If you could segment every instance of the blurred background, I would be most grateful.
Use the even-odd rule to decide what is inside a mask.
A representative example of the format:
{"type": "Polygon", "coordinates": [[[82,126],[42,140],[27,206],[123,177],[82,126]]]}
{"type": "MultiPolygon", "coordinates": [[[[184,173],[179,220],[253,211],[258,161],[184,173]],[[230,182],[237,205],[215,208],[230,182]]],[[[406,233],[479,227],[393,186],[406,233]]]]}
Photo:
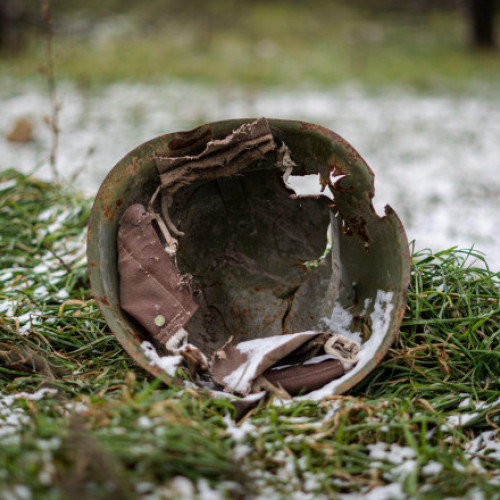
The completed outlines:
{"type": "Polygon", "coordinates": [[[164,133],[191,128],[207,121],[248,116],[301,119],[323,125],[342,135],[358,150],[375,172],[375,206],[380,213],[388,202],[403,219],[410,240],[415,239],[417,249],[428,247],[438,250],[457,245],[486,251],[490,264],[500,268],[500,161],[500,107],[499,2],[495,0],[352,0],[348,2],[337,0],[151,0],[141,2],[130,0],[0,0],[0,168],[14,168],[50,179],[55,166],[63,178],[93,195],[107,172],[126,153],[145,140],[164,133]]]}
{"type": "Polygon", "coordinates": [[[329,86],[356,79],[370,85],[403,84],[423,89],[452,85],[456,89],[471,77],[492,81],[498,77],[500,66],[498,58],[488,50],[495,46],[496,0],[352,0],[348,2],[337,0],[151,0],[144,2],[128,0],[2,0],[0,14],[0,42],[2,50],[2,70],[18,77],[30,76],[43,55],[40,36],[50,28],[40,14],[41,5],[51,9],[53,25],[57,40],[58,76],[72,79],[82,87],[125,79],[157,82],[166,77],[185,78],[222,85],[303,85],[308,83],[329,86]]]}

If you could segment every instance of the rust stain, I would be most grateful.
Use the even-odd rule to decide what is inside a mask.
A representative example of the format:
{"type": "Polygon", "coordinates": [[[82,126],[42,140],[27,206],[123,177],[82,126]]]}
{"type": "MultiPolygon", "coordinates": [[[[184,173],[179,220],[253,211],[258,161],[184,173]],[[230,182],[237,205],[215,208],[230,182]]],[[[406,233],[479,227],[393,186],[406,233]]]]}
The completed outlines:
{"type": "Polygon", "coordinates": [[[168,146],[170,150],[179,150],[184,149],[195,144],[205,138],[211,137],[212,133],[211,128],[207,128],[203,134],[199,135],[198,133],[202,127],[195,128],[191,131],[183,132],[176,133],[181,137],[173,139],[169,141],[168,146]]]}
{"type": "Polygon", "coordinates": [[[365,218],[361,216],[354,215],[352,216],[348,216],[346,222],[350,233],[355,233],[363,241],[367,244],[369,244],[370,240],[367,229],[367,224],[365,218]]]}
{"type": "Polygon", "coordinates": [[[96,296],[94,297],[96,301],[99,305],[100,305],[108,307],[110,306],[110,304],[106,297],[102,297],[96,296]]]}
{"type": "Polygon", "coordinates": [[[103,212],[105,216],[108,220],[113,220],[114,215],[115,211],[113,206],[109,205],[105,205],[103,208],[103,212]]]}
{"type": "Polygon", "coordinates": [[[102,213],[109,221],[113,221],[115,217],[117,209],[123,204],[123,198],[115,199],[116,191],[122,184],[126,178],[132,178],[141,168],[141,163],[136,156],[130,160],[132,161],[125,168],[123,172],[120,176],[116,175],[108,178],[106,188],[98,193],[98,198],[102,204],[102,213]]]}

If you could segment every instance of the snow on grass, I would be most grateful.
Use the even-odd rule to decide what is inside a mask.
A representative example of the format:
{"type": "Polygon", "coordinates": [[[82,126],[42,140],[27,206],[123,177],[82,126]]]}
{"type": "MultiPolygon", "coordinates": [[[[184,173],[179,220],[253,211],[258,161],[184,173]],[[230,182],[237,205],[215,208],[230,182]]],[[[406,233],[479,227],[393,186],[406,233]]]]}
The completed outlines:
{"type": "Polygon", "coordinates": [[[443,465],[439,462],[433,461],[431,461],[422,467],[421,472],[426,476],[435,476],[440,474],[443,469],[443,465]]]}
{"type": "Polygon", "coordinates": [[[21,392],[13,394],[7,395],[0,394],[0,442],[6,438],[11,442],[16,438],[21,430],[30,420],[30,415],[23,408],[13,407],[16,400],[24,399],[25,400],[37,401],[49,395],[55,395],[58,390],[49,388],[43,388],[33,393],[21,392]]]}
{"type": "MultiPolygon", "coordinates": [[[[497,432],[491,430],[489,431],[485,431],[466,444],[466,455],[471,458],[474,465],[478,468],[483,469],[478,463],[477,458],[481,456],[487,457],[491,460],[496,460],[500,467],[500,442],[496,440],[497,432]]],[[[498,476],[500,479],[500,472],[498,476]]]]}
{"type": "Polygon", "coordinates": [[[390,473],[383,474],[388,481],[395,480],[399,478],[403,478],[414,472],[417,466],[417,463],[415,459],[416,455],[415,451],[409,447],[403,447],[395,443],[390,444],[383,442],[379,442],[368,446],[370,458],[374,460],[371,464],[371,468],[378,469],[384,462],[388,462],[396,466],[391,469],[390,473]]]}
{"type": "Polygon", "coordinates": [[[408,498],[404,492],[401,483],[394,483],[383,486],[379,486],[359,494],[356,493],[352,494],[342,494],[339,496],[341,500],[402,500],[408,498]]]}
{"type": "Polygon", "coordinates": [[[499,398],[492,402],[482,401],[473,401],[470,397],[466,397],[458,406],[458,410],[469,409],[476,410],[469,413],[465,413],[461,412],[450,415],[446,418],[446,423],[441,426],[441,430],[447,431],[454,427],[461,427],[466,426],[478,418],[483,413],[482,410],[495,411],[496,407],[500,406],[500,398],[499,398]]]}
{"type": "Polygon", "coordinates": [[[181,355],[176,355],[160,356],[157,352],[153,345],[149,341],[144,341],[141,345],[144,353],[149,360],[151,365],[156,366],[165,371],[169,376],[174,377],[177,369],[180,365],[183,359],[181,355]]]}

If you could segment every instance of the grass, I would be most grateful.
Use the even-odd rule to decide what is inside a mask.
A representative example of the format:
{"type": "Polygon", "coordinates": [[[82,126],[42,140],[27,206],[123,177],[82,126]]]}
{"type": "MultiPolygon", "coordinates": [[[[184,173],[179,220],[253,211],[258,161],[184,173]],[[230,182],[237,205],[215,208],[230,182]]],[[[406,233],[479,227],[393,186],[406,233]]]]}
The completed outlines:
{"type": "Polygon", "coordinates": [[[453,249],[433,254],[428,251],[415,252],[407,309],[398,340],[378,368],[348,395],[331,397],[319,403],[301,402],[282,407],[269,404],[258,409],[237,426],[232,420],[233,408],[229,402],[182,386],[160,384],[134,365],[106,326],[90,293],[85,264],[85,233],[91,202],[72,191],[9,170],[0,173],[0,449],[0,498],[78,499],[259,498],[337,498],[347,493],[384,498],[440,499],[445,497],[499,499],[500,343],[499,274],[488,269],[478,252],[453,249]],[[38,400],[20,393],[43,395],[38,400]]]}
{"type": "MultiPolygon", "coordinates": [[[[480,81],[494,88],[500,76],[500,58],[497,52],[478,53],[469,47],[465,13],[457,7],[445,9],[412,6],[396,7],[394,2],[386,2],[386,8],[375,8],[368,2],[347,2],[316,0],[312,2],[264,1],[161,2],[157,1],[127,4],[108,0],[101,2],[54,2],[55,40],[57,74],[60,78],[72,80],[85,87],[124,80],[160,83],[169,78],[185,79],[227,87],[238,85],[255,88],[273,85],[293,87],[307,85],[329,87],[356,80],[369,87],[401,85],[423,90],[467,88],[468,83],[480,81]]],[[[27,37],[26,47],[14,56],[0,57],[0,71],[17,79],[31,78],[38,63],[45,61],[43,42],[38,36],[27,37]]]]}

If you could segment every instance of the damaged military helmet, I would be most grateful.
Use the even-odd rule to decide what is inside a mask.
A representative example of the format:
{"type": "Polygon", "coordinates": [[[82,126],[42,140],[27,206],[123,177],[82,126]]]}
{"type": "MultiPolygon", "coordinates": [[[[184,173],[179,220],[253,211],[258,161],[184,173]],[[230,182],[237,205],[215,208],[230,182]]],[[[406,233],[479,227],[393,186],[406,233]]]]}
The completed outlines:
{"type": "Polygon", "coordinates": [[[310,123],[262,118],[208,123],[190,131],[167,134],[148,141],[129,153],[113,168],[101,186],[92,209],[88,235],[88,264],[92,289],[103,316],[121,344],[140,366],[166,382],[189,379],[200,388],[251,398],[272,393],[283,398],[320,399],[327,395],[344,393],[370,374],[385,354],[398,333],[405,306],[410,269],[409,248],[403,227],[396,213],[386,205],[384,217],[376,214],[372,205],[374,174],[350,144],[332,131],[310,123]],[[316,195],[299,195],[293,188],[302,178],[317,185],[316,195]]]}

